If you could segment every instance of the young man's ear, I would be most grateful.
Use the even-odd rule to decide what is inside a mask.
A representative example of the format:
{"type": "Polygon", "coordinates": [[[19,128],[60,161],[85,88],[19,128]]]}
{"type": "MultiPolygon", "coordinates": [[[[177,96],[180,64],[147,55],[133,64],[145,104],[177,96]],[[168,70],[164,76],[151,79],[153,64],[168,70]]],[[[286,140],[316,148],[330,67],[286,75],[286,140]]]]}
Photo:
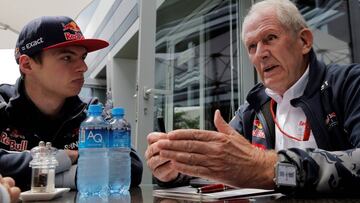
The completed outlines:
{"type": "Polygon", "coordinates": [[[300,31],[300,37],[302,44],[302,53],[305,54],[309,53],[310,49],[311,50],[313,43],[313,35],[310,29],[306,28],[305,28],[300,31]]]}
{"type": "Polygon", "coordinates": [[[19,64],[20,72],[26,75],[26,74],[30,73],[32,69],[31,64],[31,58],[28,56],[24,54],[19,57],[19,64]]]}

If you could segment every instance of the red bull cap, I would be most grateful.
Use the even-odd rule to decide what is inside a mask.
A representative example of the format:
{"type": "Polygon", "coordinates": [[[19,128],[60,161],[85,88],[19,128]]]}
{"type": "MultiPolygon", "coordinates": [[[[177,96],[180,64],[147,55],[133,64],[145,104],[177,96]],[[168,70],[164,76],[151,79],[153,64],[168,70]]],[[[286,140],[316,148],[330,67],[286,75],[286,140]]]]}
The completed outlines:
{"type": "Polygon", "coordinates": [[[89,53],[106,47],[110,44],[107,41],[99,39],[86,39],[83,35],[79,27],[74,20],[68,17],[64,16],[44,16],[35,19],[26,24],[20,33],[16,44],[15,53],[15,58],[18,64],[19,62],[19,57],[24,54],[31,56],[44,50],[63,47],[76,45],[85,47],[89,53]]]}

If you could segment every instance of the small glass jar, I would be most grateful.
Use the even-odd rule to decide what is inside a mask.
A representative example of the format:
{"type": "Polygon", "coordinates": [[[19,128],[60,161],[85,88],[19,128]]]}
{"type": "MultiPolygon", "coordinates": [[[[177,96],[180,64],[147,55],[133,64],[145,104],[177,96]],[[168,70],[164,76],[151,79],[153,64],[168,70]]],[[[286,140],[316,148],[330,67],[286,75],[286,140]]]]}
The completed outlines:
{"type": "Polygon", "coordinates": [[[56,148],[52,147],[50,142],[46,142],[40,141],[38,146],[31,149],[31,153],[33,160],[29,163],[32,169],[31,192],[36,193],[45,193],[43,192],[49,193],[55,191],[55,169],[58,163],[55,157],[57,150],[56,148]]]}

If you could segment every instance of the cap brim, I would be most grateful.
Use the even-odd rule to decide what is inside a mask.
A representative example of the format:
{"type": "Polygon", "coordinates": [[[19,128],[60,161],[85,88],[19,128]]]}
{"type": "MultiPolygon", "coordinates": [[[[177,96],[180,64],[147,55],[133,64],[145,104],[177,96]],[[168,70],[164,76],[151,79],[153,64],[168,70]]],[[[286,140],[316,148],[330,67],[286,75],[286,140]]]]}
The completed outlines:
{"type": "Polygon", "coordinates": [[[68,41],[57,44],[50,46],[47,47],[42,50],[44,50],[56,48],[58,48],[70,46],[81,46],[86,48],[88,52],[90,52],[95,51],[106,47],[110,44],[108,42],[103,40],[97,39],[83,39],[81,40],[76,40],[68,41]]]}

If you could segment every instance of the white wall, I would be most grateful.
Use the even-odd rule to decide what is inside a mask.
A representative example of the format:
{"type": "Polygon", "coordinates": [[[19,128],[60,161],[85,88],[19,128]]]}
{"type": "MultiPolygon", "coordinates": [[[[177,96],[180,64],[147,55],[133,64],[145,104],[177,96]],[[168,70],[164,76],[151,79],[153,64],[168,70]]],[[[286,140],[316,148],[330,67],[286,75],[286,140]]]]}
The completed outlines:
{"type": "MultiPolygon", "coordinates": [[[[124,107],[125,111],[125,118],[130,122],[132,127],[132,131],[134,132],[136,113],[135,108],[135,104],[136,100],[134,96],[136,92],[135,85],[136,87],[136,70],[137,60],[126,59],[118,58],[112,58],[112,74],[107,76],[108,80],[110,79],[114,106],[119,106],[124,107]]],[[[133,132],[132,143],[136,148],[137,144],[137,139],[133,132]]]]}

